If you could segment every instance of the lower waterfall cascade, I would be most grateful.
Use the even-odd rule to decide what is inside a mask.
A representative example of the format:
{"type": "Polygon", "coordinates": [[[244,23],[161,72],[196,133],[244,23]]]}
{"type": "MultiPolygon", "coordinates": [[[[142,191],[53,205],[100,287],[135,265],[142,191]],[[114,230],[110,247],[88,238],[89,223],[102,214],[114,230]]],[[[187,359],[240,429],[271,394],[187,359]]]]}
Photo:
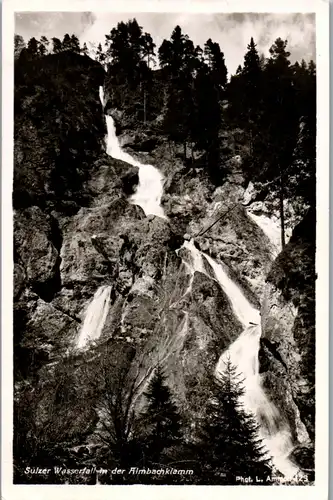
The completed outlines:
{"type": "Polygon", "coordinates": [[[237,284],[233,282],[224,269],[222,264],[216,262],[213,258],[197,249],[193,240],[184,242],[183,247],[190,251],[191,261],[183,261],[186,266],[192,268],[192,275],[197,271],[209,275],[203,263],[205,259],[213,270],[213,278],[217,281],[229,300],[236,316],[245,328],[240,335],[221,356],[216,367],[216,376],[223,370],[226,357],[237,367],[238,371],[244,378],[245,393],[243,399],[244,408],[255,416],[260,426],[260,436],[263,440],[275,466],[284,476],[286,480],[291,479],[297,474],[298,468],[289,460],[288,456],[294,447],[292,442],[290,430],[288,424],[282,421],[279,411],[267,397],[261,385],[259,370],[259,354],[261,331],[261,321],[260,312],[251,305],[237,284]]]}
{"type": "Polygon", "coordinates": [[[103,285],[97,289],[93,298],[86,310],[83,324],[76,343],[76,347],[80,349],[84,348],[88,342],[99,339],[102,333],[109,309],[110,303],[111,286],[107,285],[103,285]]]}

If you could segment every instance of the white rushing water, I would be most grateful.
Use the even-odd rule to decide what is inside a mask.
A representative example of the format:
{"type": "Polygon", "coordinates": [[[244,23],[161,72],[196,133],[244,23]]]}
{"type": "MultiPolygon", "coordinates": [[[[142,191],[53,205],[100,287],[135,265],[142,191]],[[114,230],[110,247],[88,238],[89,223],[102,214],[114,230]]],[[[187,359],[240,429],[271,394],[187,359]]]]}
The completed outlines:
{"type": "Polygon", "coordinates": [[[237,284],[232,281],[224,270],[222,264],[219,264],[209,256],[205,254],[205,257],[213,269],[215,275],[217,280],[228,297],[231,303],[236,316],[240,320],[244,327],[248,327],[250,323],[260,324],[260,312],[252,306],[247,299],[237,284]]]}
{"type": "Polygon", "coordinates": [[[273,247],[273,251],[272,254],[275,258],[282,249],[281,242],[281,227],[278,221],[275,221],[268,217],[264,215],[256,215],[248,211],[247,210],[247,215],[254,221],[257,226],[259,226],[266,235],[270,241],[273,247]]]}
{"type": "MultiPolygon", "coordinates": [[[[107,134],[107,153],[114,158],[125,162],[139,168],[139,183],[136,191],[131,198],[131,202],[140,206],[144,211],[146,215],[155,215],[166,219],[161,203],[161,199],[163,194],[163,176],[159,170],[153,166],[148,164],[143,164],[135,159],[121,148],[116,132],[114,121],[112,117],[106,114],[107,134]]],[[[100,97],[102,105],[104,105],[104,96],[103,87],[100,87],[100,97]]]]}
{"type": "Polygon", "coordinates": [[[243,399],[244,408],[255,416],[260,425],[260,436],[263,440],[276,468],[284,475],[286,479],[290,479],[296,474],[298,470],[287,457],[293,448],[290,430],[287,423],[283,423],[279,411],[267,397],[262,387],[259,371],[259,354],[261,330],[261,320],[259,311],[251,305],[238,285],[232,281],[224,269],[223,265],[218,263],[209,256],[197,249],[192,241],[184,243],[183,247],[188,249],[191,254],[191,259],[183,260],[186,265],[192,267],[192,273],[199,271],[208,274],[204,267],[203,260],[206,259],[213,271],[215,278],[229,299],[235,315],[245,328],[240,335],[221,356],[216,368],[217,375],[224,370],[227,357],[237,367],[239,374],[243,377],[245,393],[243,399]]]}
{"type": "Polygon", "coordinates": [[[99,96],[101,103],[104,109],[104,91],[102,86],[100,86],[99,89],[99,96]]]}
{"type": "MultiPolygon", "coordinates": [[[[259,215],[254,214],[247,210],[247,215],[254,221],[257,226],[259,226],[270,241],[273,248],[272,255],[275,259],[282,250],[281,239],[281,225],[279,219],[267,216],[263,214],[259,215]]],[[[285,241],[287,244],[291,236],[292,232],[290,228],[285,228],[285,241]]]]}
{"type": "Polygon", "coordinates": [[[78,337],[76,345],[80,349],[85,347],[87,343],[93,340],[97,340],[100,336],[102,332],[110,306],[110,297],[111,287],[107,285],[100,286],[95,294],[86,311],[83,324],[78,337]]]}

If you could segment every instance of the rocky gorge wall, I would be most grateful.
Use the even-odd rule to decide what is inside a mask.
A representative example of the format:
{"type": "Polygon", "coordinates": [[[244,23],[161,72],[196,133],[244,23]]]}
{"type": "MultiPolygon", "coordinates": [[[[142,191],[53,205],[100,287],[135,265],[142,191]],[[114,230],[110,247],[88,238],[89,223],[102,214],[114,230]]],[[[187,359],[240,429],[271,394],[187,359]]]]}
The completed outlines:
{"type": "MultiPolygon", "coordinates": [[[[138,182],[138,169],[106,155],[104,146],[90,159],[88,175],[82,177],[79,193],[65,191],[60,203],[36,204],[35,196],[29,196],[28,206],[17,206],[15,212],[14,264],[15,268],[14,336],[16,363],[16,387],[35,376],[46,377],[54,365],[63,361],[69,349],[74,349],[87,308],[98,288],[107,285],[111,287],[110,306],[100,339],[91,345],[91,352],[117,357],[122,350],[134,349],[135,355],[129,360],[146,372],[158,362],[163,365],[176,400],[190,422],[200,414],[205,401],[207,371],[213,371],[221,354],[241,333],[242,327],[233,312],[229,300],[215,279],[197,271],[192,275],[184,262],[191,260],[191,255],[182,246],[185,238],[194,237],[197,247],[226,265],[231,278],[240,285],[249,301],[261,310],[263,327],[260,354],[260,365],[265,388],[291,426],[295,442],[308,445],[314,437],[313,373],[314,363],[312,347],[314,340],[314,319],[308,315],[315,297],[309,293],[314,281],[313,245],[307,231],[297,228],[284,251],[274,260],[274,244],[248,214],[244,201],[245,189],[238,157],[230,158],[229,174],[222,186],[215,188],[206,176],[204,169],[186,166],[178,156],[170,151],[166,142],[151,135],[149,147],[142,136],[136,131],[135,147],[127,131],[119,139],[128,152],[160,169],[164,176],[164,192],[162,203],[167,219],[146,215],[141,208],[131,203],[129,197],[134,191],[138,182]],[[304,265],[307,269],[307,278],[300,289],[295,274],[303,275],[304,265]],[[219,221],[203,234],[220,216],[219,221]]],[[[25,167],[24,158],[15,165],[15,193],[21,192],[22,184],[20,174],[25,167]]],[[[98,121],[103,120],[102,107],[98,105],[98,86],[90,98],[98,116],[98,121]]],[[[84,354],[77,351],[78,366],[84,362],[84,354]]],[[[36,158],[36,167],[43,169],[43,161],[36,158]]],[[[18,129],[18,152],[20,148],[20,129],[18,129]]],[[[87,119],[82,110],[83,127],[87,119]]]]}

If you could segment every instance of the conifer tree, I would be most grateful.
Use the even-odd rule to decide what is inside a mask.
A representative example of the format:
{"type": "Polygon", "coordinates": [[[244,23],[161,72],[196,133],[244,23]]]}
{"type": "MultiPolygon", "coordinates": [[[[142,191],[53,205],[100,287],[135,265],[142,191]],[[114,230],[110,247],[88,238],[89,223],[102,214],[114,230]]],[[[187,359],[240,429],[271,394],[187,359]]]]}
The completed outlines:
{"type": "Polygon", "coordinates": [[[285,247],[285,215],[284,202],[291,195],[289,183],[294,150],[296,145],[299,127],[299,118],[295,104],[295,90],[292,79],[292,72],[289,59],[290,54],[287,50],[287,41],[278,38],[270,49],[270,57],[267,62],[263,76],[263,107],[260,119],[260,134],[256,135],[253,144],[253,180],[258,186],[263,185],[265,190],[269,190],[271,199],[278,201],[281,229],[281,247],[285,247]]]}
{"type": "Polygon", "coordinates": [[[112,66],[112,75],[116,77],[118,82],[122,81],[134,89],[140,82],[140,74],[142,71],[142,64],[147,54],[147,49],[151,57],[153,49],[153,43],[149,34],[144,34],[136,19],[132,19],[126,23],[122,22],[118,23],[117,27],[112,29],[109,35],[105,35],[106,40],[105,44],[107,49],[106,54],[107,58],[110,58],[112,66]]]}
{"type": "Polygon", "coordinates": [[[15,34],[14,37],[14,57],[16,60],[19,56],[21,52],[25,47],[25,42],[22,36],[17,34],[15,34]]]}
{"type": "Polygon", "coordinates": [[[182,143],[183,147],[183,156],[185,163],[187,160],[187,150],[188,143],[193,139],[193,131],[195,116],[195,111],[193,89],[193,83],[184,77],[174,86],[174,90],[169,96],[167,110],[164,125],[170,139],[176,142],[182,143]]]}
{"type": "Polygon", "coordinates": [[[62,50],[62,43],[60,39],[55,37],[52,38],[53,53],[60,53],[62,50]]]}
{"type": "Polygon", "coordinates": [[[258,52],[256,46],[252,37],[250,43],[247,47],[248,50],[244,57],[244,63],[242,71],[243,79],[245,87],[246,96],[248,103],[252,109],[258,107],[261,91],[261,87],[262,73],[260,60],[258,52]]]}
{"type": "Polygon", "coordinates": [[[46,48],[47,50],[48,48],[50,43],[48,39],[46,38],[48,37],[42,36],[41,35],[40,43],[42,43],[46,48]]]}
{"type": "Polygon", "coordinates": [[[85,41],[81,50],[81,53],[84,55],[89,55],[89,53],[88,48],[86,43],[85,41]]]}
{"type": "Polygon", "coordinates": [[[204,47],[204,52],[208,66],[210,70],[213,82],[221,90],[225,88],[227,81],[227,70],[224,59],[224,55],[220,48],[219,44],[209,39],[206,43],[204,47]]]}
{"type": "Polygon", "coordinates": [[[106,58],[106,55],[103,50],[102,45],[100,42],[97,47],[95,56],[97,61],[103,64],[106,58]]]}
{"type": "Polygon", "coordinates": [[[27,51],[30,57],[38,57],[39,55],[39,43],[34,36],[28,42],[27,47],[27,51]]]}
{"type": "Polygon", "coordinates": [[[262,95],[262,72],[259,55],[252,37],[250,43],[247,47],[248,50],[244,58],[244,63],[242,71],[242,78],[243,90],[242,94],[243,98],[242,100],[243,104],[243,114],[244,122],[248,130],[250,143],[250,154],[252,154],[252,143],[254,135],[259,132],[258,129],[259,118],[261,110],[260,108],[262,95]]]}
{"type": "Polygon", "coordinates": [[[147,65],[150,70],[151,65],[152,64],[150,63],[155,64],[155,51],[156,45],[153,40],[150,34],[148,33],[144,33],[143,38],[142,36],[143,50],[142,55],[145,60],[146,57],[147,61],[147,65]]]}
{"type": "Polygon", "coordinates": [[[187,145],[192,142],[195,134],[193,129],[195,122],[195,101],[194,78],[202,64],[201,60],[202,56],[202,50],[194,45],[187,35],[183,34],[180,27],[176,26],[171,35],[170,40],[164,40],[159,49],[159,59],[162,70],[169,84],[168,93],[167,106],[164,123],[164,129],[170,140],[183,143],[184,152],[184,159],[186,162],[187,154],[187,145]]]}
{"type": "Polygon", "coordinates": [[[163,40],[158,52],[160,64],[167,77],[172,79],[173,81],[178,78],[182,78],[182,75],[193,76],[195,71],[200,65],[199,56],[200,58],[200,47],[195,48],[193,43],[187,35],[182,33],[180,26],[176,26],[171,35],[170,40],[163,40]]]}
{"type": "Polygon", "coordinates": [[[62,45],[62,50],[71,50],[71,38],[69,34],[67,33],[66,33],[63,38],[62,45]]]}
{"type": "Polygon", "coordinates": [[[252,154],[252,138],[256,132],[256,128],[260,114],[260,107],[262,96],[262,71],[260,59],[253,38],[252,37],[247,49],[248,49],[244,57],[244,62],[243,66],[238,66],[237,72],[231,79],[228,90],[228,95],[231,108],[230,114],[232,115],[238,126],[240,126],[248,133],[250,145],[250,154],[252,154]]]}
{"type": "Polygon", "coordinates": [[[48,50],[49,40],[44,36],[42,36],[38,44],[38,52],[41,57],[42,57],[47,54],[48,50]]]}
{"type": "Polygon", "coordinates": [[[179,72],[183,69],[184,65],[184,56],[185,50],[186,36],[182,32],[180,26],[176,26],[171,35],[170,40],[163,40],[163,41],[158,51],[159,57],[159,61],[162,68],[168,76],[174,77],[178,76],[179,72]]]}
{"type": "Polygon", "coordinates": [[[80,53],[81,49],[80,48],[80,43],[78,37],[74,34],[72,34],[70,41],[70,47],[71,51],[78,53],[80,53]]]}
{"type": "Polygon", "coordinates": [[[242,69],[240,64],[235,75],[232,75],[226,89],[226,97],[228,101],[228,106],[227,113],[229,125],[233,127],[243,127],[243,117],[244,113],[243,102],[243,94],[242,69]]]}
{"type": "Polygon", "coordinates": [[[262,71],[265,69],[266,62],[266,58],[264,54],[262,53],[259,58],[259,61],[260,67],[262,71]]]}
{"type": "Polygon", "coordinates": [[[316,83],[315,66],[312,60],[307,67],[304,64],[299,67],[299,74],[294,76],[298,79],[295,83],[298,87],[296,104],[299,106],[299,129],[297,141],[293,156],[293,164],[291,170],[291,185],[289,191],[295,211],[302,215],[308,207],[315,207],[316,199],[316,83]]]}
{"type": "Polygon", "coordinates": [[[244,410],[241,400],[244,393],[244,387],[236,368],[228,358],[224,371],[219,377],[211,379],[211,394],[206,406],[205,413],[199,434],[200,442],[199,449],[202,457],[203,479],[211,484],[236,484],[236,476],[246,477],[250,476],[254,479],[258,477],[264,481],[270,474],[271,469],[270,461],[263,444],[258,435],[258,426],[253,416],[244,410]]]}
{"type": "Polygon", "coordinates": [[[206,164],[215,183],[219,183],[219,178],[221,173],[219,169],[219,131],[221,123],[221,113],[219,99],[219,92],[214,80],[214,76],[209,72],[208,68],[203,66],[199,71],[195,79],[195,119],[192,123],[192,134],[196,147],[206,152],[206,164]]]}
{"type": "Polygon", "coordinates": [[[159,462],[163,451],[180,442],[181,436],[181,417],[176,406],[173,402],[170,390],[166,383],[164,374],[160,366],[158,366],[152,378],[144,395],[147,401],[147,405],[141,416],[141,421],[145,428],[144,434],[142,438],[146,451],[146,455],[149,462],[159,462]]]}

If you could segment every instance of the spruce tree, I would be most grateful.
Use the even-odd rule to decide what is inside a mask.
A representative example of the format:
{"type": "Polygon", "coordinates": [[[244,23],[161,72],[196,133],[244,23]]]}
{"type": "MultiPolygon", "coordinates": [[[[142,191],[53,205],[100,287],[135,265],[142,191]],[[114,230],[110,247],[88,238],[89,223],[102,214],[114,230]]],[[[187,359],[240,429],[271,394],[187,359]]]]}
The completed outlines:
{"type": "Polygon", "coordinates": [[[87,55],[88,57],[89,53],[89,51],[86,43],[85,41],[81,50],[81,52],[83,55],[87,55]]]}
{"type": "Polygon", "coordinates": [[[62,45],[62,49],[65,50],[71,50],[71,38],[69,34],[67,33],[66,33],[63,38],[62,45]]]}
{"type": "Polygon", "coordinates": [[[202,52],[200,47],[195,47],[188,35],[184,34],[179,26],[176,26],[171,35],[170,40],[163,40],[163,41],[158,51],[160,65],[167,77],[173,81],[183,77],[184,74],[186,77],[193,76],[200,65],[200,56],[202,52]]]}
{"type": "Polygon", "coordinates": [[[150,70],[151,64],[151,63],[155,64],[155,51],[156,45],[153,40],[150,34],[149,33],[145,33],[142,37],[143,53],[143,57],[147,59],[147,65],[150,70]]]}
{"type": "Polygon", "coordinates": [[[296,80],[294,84],[298,88],[297,97],[297,102],[299,109],[299,129],[297,143],[294,152],[293,164],[291,170],[291,174],[289,194],[295,210],[301,217],[309,207],[315,207],[316,199],[316,83],[315,66],[312,60],[308,65],[303,64],[298,67],[297,74],[294,75],[296,80]]]}
{"type": "Polygon", "coordinates": [[[72,34],[70,41],[70,49],[71,51],[76,53],[80,53],[81,49],[80,48],[80,43],[78,37],[74,34],[72,34]]]}
{"type": "Polygon", "coordinates": [[[284,201],[292,195],[290,191],[290,176],[294,150],[296,146],[299,128],[299,118],[295,101],[295,89],[293,83],[293,74],[289,59],[290,54],[287,50],[287,41],[278,38],[270,49],[270,57],[267,62],[263,74],[263,104],[260,119],[260,135],[256,134],[252,144],[253,172],[253,181],[260,190],[266,191],[274,205],[278,203],[281,228],[281,247],[285,247],[285,216],[284,201]]]}
{"type": "Polygon", "coordinates": [[[28,41],[27,48],[27,52],[31,58],[34,58],[39,56],[39,43],[34,36],[28,41]]]}
{"type": "Polygon", "coordinates": [[[170,141],[183,144],[184,155],[184,162],[187,158],[187,146],[193,137],[193,129],[195,121],[195,113],[193,80],[190,75],[183,73],[178,78],[173,80],[172,85],[170,85],[167,102],[166,111],[163,124],[164,130],[170,141]]]}
{"type": "Polygon", "coordinates": [[[95,56],[97,61],[101,63],[102,64],[104,63],[106,56],[106,55],[103,51],[103,49],[101,43],[99,43],[97,47],[95,56]]]}
{"type": "Polygon", "coordinates": [[[63,50],[62,45],[62,43],[60,39],[55,37],[52,38],[52,45],[54,54],[59,53],[63,50]]]}
{"type": "Polygon", "coordinates": [[[262,92],[262,69],[260,59],[253,39],[252,37],[247,47],[247,51],[244,57],[244,65],[238,67],[236,75],[232,77],[228,89],[228,93],[231,109],[229,112],[234,118],[237,126],[240,126],[248,133],[250,145],[250,155],[252,152],[252,138],[257,133],[258,123],[261,110],[262,92]]]}
{"type": "Polygon", "coordinates": [[[247,127],[249,131],[250,141],[250,150],[252,153],[252,142],[254,134],[258,132],[258,119],[260,115],[260,108],[262,92],[262,73],[259,55],[252,37],[250,43],[247,47],[248,51],[245,55],[244,60],[244,64],[242,72],[242,79],[244,87],[243,98],[243,102],[245,118],[245,123],[247,120],[247,127]]]}
{"type": "Polygon", "coordinates": [[[178,76],[180,71],[184,70],[184,66],[186,37],[182,32],[180,26],[176,26],[171,35],[170,40],[163,40],[163,41],[158,51],[160,65],[168,77],[174,78],[178,76]]]}
{"type": "Polygon", "coordinates": [[[163,451],[171,447],[180,443],[181,435],[181,417],[176,406],[172,400],[171,392],[166,383],[166,379],[160,366],[158,366],[148,386],[147,390],[144,394],[147,401],[147,405],[141,416],[141,424],[145,430],[142,438],[146,452],[146,456],[149,463],[160,463],[163,451]]]}
{"type": "Polygon", "coordinates": [[[49,43],[48,39],[44,36],[42,36],[39,43],[38,51],[40,56],[42,56],[46,55],[48,50],[47,48],[49,44],[49,43]]]}
{"type": "Polygon", "coordinates": [[[112,98],[115,105],[119,107],[131,107],[131,113],[145,123],[148,118],[150,86],[152,78],[150,65],[154,60],[154,51],[155,45],[149,33],[143,33],[142,28],[134,18],[125,23],[121,22],[105,36],[106,40],[105,44],[106,48],[105,59],[111,63],[108,66],[108,79],[114,91],[112,98]]]}
{"type": "Polygon", "coordinates": [[[21,51],[25,48],[25,42],[22,36],[17,34],[15,34],[14,37],[14,58],[17,60],[20,55],[21,51]]]}
{"type": "Polygon", "coordinates": [[[227,81],[227,69],[225,64],[224,55],[220,48],[219,44],[209,39],[206,43],[204,47],[204,51],[205,57],[209,67],[212,79],[215,85],[221,90],[225,88],[227,81]]]}
{"type": "Polygon", "coordinates": [[[48,51],[48,47],[50,43],[48,39],[43,35],[42,37],[41,35],[40,43],[42,43],[46,48],[48,51]]]}
{"type": "Polygon", "coordinates": [[[258,434],[258,426],[253,416],[244,410],[241,400],[244,393],[244,387],[236,368],[228,358],[223,374],[211,379],[211,393],[205,411],[199,434],[200,443],[199,448],[202,459],[203,473],[203,480],[212,484],[236,484],[236,476],[251,477],[255,482],[257,477],[264,481],[269,476],[271,471],[270,460],[266,453],[263,443],[258,434]]]}
{"type": "Polygon", "coordinates": [[[206,155],[206,164],[210,174],[215,184],[220,183],[221,172],[219,168],[219,132],[222,118],[221,114],[219,98],[219,91],[214,82],[213,75],[208,70],[208,68],[203,67],[198,73],[195,79],[195,119],[192,123],[192,133],[193,139],[197,148],[205,151],[206,155]]]}
{"type": "Polygon", "coordinates": [[[244,110],[243,103],[244,93],[242,77],[242,70],[241,66],[239,66],[236,74],[231,76],[230,80],[226,88],[226,97],[228,102],[227,115],[228,121],[230,126],[235,128],[244,127],[244,110]]]}
{"type": "Polygon", "coordinates": [[[169,83],[167,104],[164,122],[164,129],[170,140],[183,143],[184,152],[184,159],[186,162],[187,156],[187,145],[193,142],[195,119],[195,101],[194,78],[199,69],[202,65],[202,51],[199,47],[195,47],[193,43],[187,35],[183,34],[180,27],[176,26],[171,35],[170,40],[164,40],[159,49],[159,61],[164,75],[169,83]]]}
{"type": "Polygon", "coordinates": [[[106,40],[105,44],[106,48],[106,57],[111,60],[111,68],[113,77],[113,81],[125,83],[134,90],[140,82],[140,76],[142,72],[142,67],[143,63],[148,66],[144,59],[148,56],[147,51],[152,57],[154,46],[153,41],[148,33],[143,34],[142,29],[135,18],[126,23],[122,22],[118,23],[117,27],[112,29],[109,35],[105,35],[106,40]]]}

